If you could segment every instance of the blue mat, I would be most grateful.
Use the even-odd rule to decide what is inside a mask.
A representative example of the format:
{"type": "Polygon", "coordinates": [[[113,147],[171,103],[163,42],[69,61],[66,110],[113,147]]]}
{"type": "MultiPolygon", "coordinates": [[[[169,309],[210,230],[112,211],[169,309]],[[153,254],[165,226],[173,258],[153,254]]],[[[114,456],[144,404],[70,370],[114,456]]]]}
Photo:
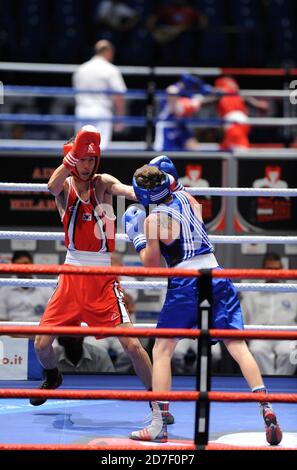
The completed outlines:
{"type": "MultiPolygon", "coordinates": [[[[43,405],[39,407],[32,407],[26,399],[0,399],[0,442],[4,443],[35,444],[57,444],[86,443],[95,438],[103,437],[126,438],[131,431],[141,428],[144,424],[144,417],[150,413],[147,402],[120,401],[114,400],[49,400],[43,405]]],[[[212,403],[210,415],[210,439],[216,439],[222,434],[248,431],[263,432],[263,423],[259,411],[257,403],[212,403]]],[[[66,376],[62,388],[67,389],[100,389],[123,390],[144,390],[137,376],[66,376]]],[[[194,431],[195,403],[190,402],[173,402],[170,409],[174,415],[176,422],[170,428],[170,439],[193,439],[194,431]]],[[[276,404],[274,406],[283,431],[290,432],[297,432],[296,404],[276,404]]],[[[240,377],[213,377],[212,382],[212,389],[218,391],[249,391],[244,379],[240,377]]],[[[296,378],[269,377],[264,381],[270,392],[296,393],[296,378]]],[[[173,390],[195,390],[195,377],[173,377],[173,390]]],[[[19,381],[1,381],[2,388],[34,388],[38,386],[39,382],[19,381]]]]}

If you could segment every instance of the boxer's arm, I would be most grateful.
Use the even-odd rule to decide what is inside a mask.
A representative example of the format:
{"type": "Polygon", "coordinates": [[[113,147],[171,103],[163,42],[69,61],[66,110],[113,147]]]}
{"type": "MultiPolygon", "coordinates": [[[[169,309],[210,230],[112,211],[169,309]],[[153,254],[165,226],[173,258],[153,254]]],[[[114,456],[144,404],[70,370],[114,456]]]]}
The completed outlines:
{"type": "Polygon", "coordinates": [[[140,251],[140,257],[142,262],[145,267],[159,267],[161,263],[161,254],[159,241],[160,231],[160,227],[158,218],[158,214],[151,214],[145,221],[144,227],[147,243],[146,247],[140,251]]]}
{"type": "Polygon", "coordinates": [[[123,196],[128,199],[133,201],[137,201],[134,191],[132,186],[130,186],[123,184],[116,178],[108,174],[102,174],[101,177],[101,184],[104,184],[106,192],[112,195],[119,196],[123,196]]]}
{"type": "Polygon", "coordinates": [[[67,184],[65,179],[69,176],[70,172],[66,167],[62,164],[54,171],[50,178],[48,182],[48,188],[51,194],[57,197],[59,195],[60,195],[63,190],[65,190],[67,184]]]}

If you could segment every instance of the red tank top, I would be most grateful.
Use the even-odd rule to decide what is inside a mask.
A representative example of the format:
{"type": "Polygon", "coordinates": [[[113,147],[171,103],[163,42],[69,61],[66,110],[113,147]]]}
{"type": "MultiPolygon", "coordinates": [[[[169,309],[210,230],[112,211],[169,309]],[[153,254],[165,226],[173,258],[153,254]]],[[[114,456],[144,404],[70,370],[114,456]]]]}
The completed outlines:
{"type": "Polygon", "coordinates": [[[96,199],[95,190],[95,181],[93,178],[89,184],[89,200],[85,202],[79,196],[73,186],[73,180],[70,176],[67,180],[69,184],[69,189],[65,212],[62,221],[64,227],[65,237],[65,245],[67,249],[83,251],[100,252],[112,252],[115,248],[115,224],[114,219],[106,217],[106,213],[96,199]]]}
{"type": "Polygon", "coordinates": [[[217,107],[217,111],[220,117],[222,117],[226,116],[229,112],[236,111],[241,111],[245,114],[248,115],[248,111],[245,102],[242,97],[238,96],[225,96],[219,100],[217,107]]]}

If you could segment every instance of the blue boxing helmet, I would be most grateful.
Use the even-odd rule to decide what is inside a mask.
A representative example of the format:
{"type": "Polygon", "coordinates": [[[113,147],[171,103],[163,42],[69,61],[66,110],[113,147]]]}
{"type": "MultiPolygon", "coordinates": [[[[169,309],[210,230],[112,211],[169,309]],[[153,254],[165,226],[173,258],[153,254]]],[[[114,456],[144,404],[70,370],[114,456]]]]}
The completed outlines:
{"type": "Polygon", "coordinates": [[[152,189],[145,188],[140,186],[136,181],[135,176],[133,176],[132,185],[136,196],[139,203],[140,203],[145,207],[149,206],[149,204],[158,204],[171,194],[170,183],[171,185],[170,179],[168,174],[160,170],[159,171],[163,174],[162,183],[152,189]]]}

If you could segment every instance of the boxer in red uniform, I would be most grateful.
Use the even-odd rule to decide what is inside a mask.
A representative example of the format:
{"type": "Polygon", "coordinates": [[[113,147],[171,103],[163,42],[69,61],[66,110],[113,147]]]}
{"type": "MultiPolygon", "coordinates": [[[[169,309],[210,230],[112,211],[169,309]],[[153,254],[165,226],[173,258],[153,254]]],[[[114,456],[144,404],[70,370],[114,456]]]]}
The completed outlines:
{"type": "MultiPolygon", "coordinates": [[[[136,200],[132,187],[124,185],[110,174],[96,174],[100,157],[100,133],[92,126],[84,126],[78,133],[74,141],[64,145],[64,161],[53,173],[48,183],[49,191],[55,196],[57,205],[64,227],[67,252],[65,264],[79,266],[110,266],[110,256],[115,244],[115,218],[112,207],[112,196],[121,195],[132,200],[136,200]]],[[[123,299],[123,294],[119,281],[115,276],[75,275],[60,275],[57,287],[47,306],[40,323],[41,326],[78,326],[85,321],[89,326],[114,327],[133,327],[123,299]]],[[[58,369],[55,355],[52,346],[54,336],[37,335],[35,342],[36,353],[45,371],[45,380],[40,388],[47,389],[57,388],[62,382],[62,377],[58,369]]],[[[151,389],[151,379],[152,367],[149,357],[137,338],[124,338],[118,338],[133,363],[135,370],[147,389],[151,389]]],[[[35,406],[43,404],[46,399],[33,398],[29,402],[35,406]]]]}
{"type": "Polygon", "coordinates": [[[250,147],[249,136],[251,127],[248,123],[248,110],[246,102],[252,106],[262,111],[266,112],[268,108],[267,101],[256,99],[252,97],[245,99],[238,94],[240,90],[239,86],[236,80],[231,77],[224,76],[217,79],[214,84],[215,88],[221,90],[226,93],[230,93],[230,96],[226,95],[220,98],[217,104],[217,111],[219,116],[223,119],[231,123],[224,126],[224,138],[221,144],[221,148],[225,150],[241,149],[244,150],[250,147]],[[232,92],[235,95],[231,95],[232,92]]]}

